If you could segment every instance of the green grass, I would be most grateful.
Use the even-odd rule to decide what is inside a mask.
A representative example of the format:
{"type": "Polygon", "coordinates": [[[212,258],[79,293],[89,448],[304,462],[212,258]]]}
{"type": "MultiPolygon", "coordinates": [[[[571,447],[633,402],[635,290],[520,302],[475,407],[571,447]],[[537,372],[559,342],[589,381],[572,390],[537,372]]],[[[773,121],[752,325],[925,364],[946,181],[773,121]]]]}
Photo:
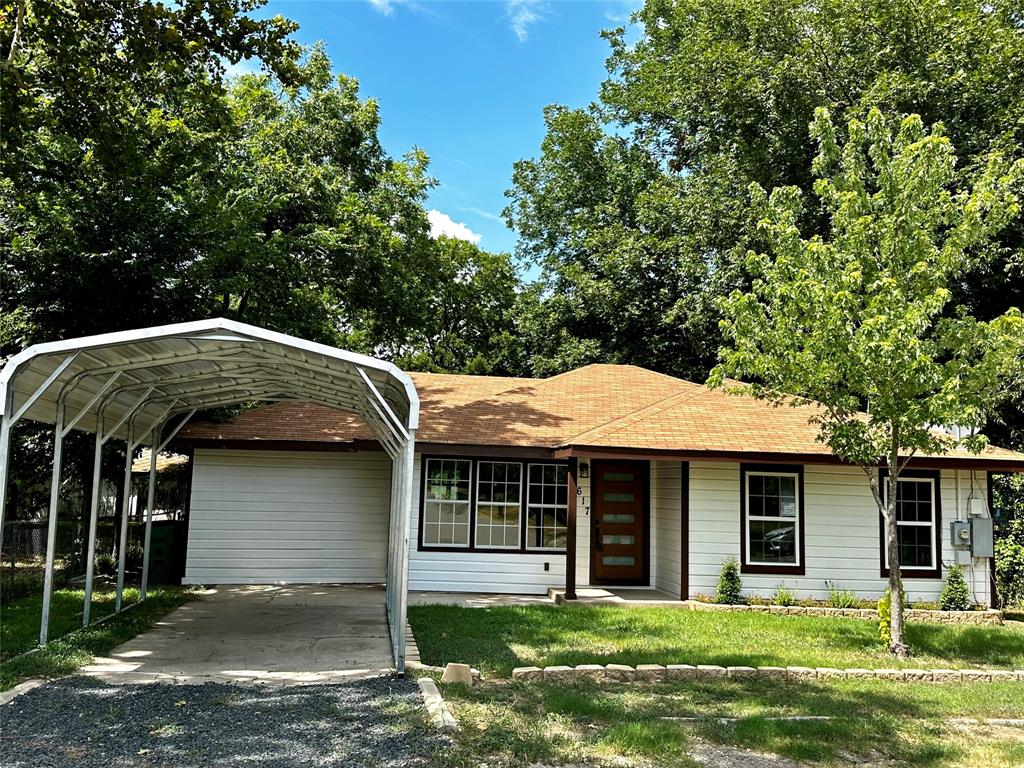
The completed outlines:
{"type": "Polygon", "coordinates": [[[534,605],[472,608],[453,606],[410,606],[409,617],[424,664],[441,665],[453,661],[469,663],[491,677],[508,677],[515,666],[536,665],[675,663],[759,666],[904,667],[961,667],[1024,668],[1024,635],[1009,628],[913,623],[907,626],[907,636],[913,656],[901,665],[885,652],[878,638],[876,622],[859,619],[772,615],[761,613],[714,613],[655,607],[560,607],[534,605]]]}
{"type": "Polygon", "coordinates": [[[486,763],[493,767],[541,763],[601,762],[615,754],[660,766],[692,766],[692,749],[701,742],[774,753],[793,760],[815,764],[843,763],[852,755],[861,760],[888,761],[900,766],[962,766],[966,768],[1002,768],[1017,765],[1024,748],[1024,731],[978,726],[967,732],[946,721],[954,717],[1024,717],[1024,700],[1016,683],[947,686],[868,680],[838,680],[827,682],[771,682],[722,679],[649,685],[598,685],[586,682],[573,686],[518,683],[487,683],[474,689],[445,685],[443,693],[463,729],[447,764],[460,767],[486,763]],[[793,715],[823,715],[837,718],[829,721],[778,721],[769,718],[793,715]],[[700,718],[695,725],[684,725],[669,718],[700,718]],[[741,718],[735,723],[723,723],[717,718],[741,718]]]}
{"type": "MultiPolygon", "coordinates": [[[[172,587],[158,587],[149,589],[146,601],[115,617],[87,628],[81,628],[82,591],[55,590],[51,604],[50,636],[56,638],[39,651],[25,656],[9,658],[32,648],[37,644],[41,598],[36,596],[20,598],[0,607],[0,638],[5,660],[0,663],[0,690],[5,690],[29,677],[53,677],[69,673],[91,660],[93,656],[104,654],[121,643],[152,627],[165,614],[196,596],[197,592],[192,589],[172,587]]],[[[113,593],[94,593],[93,616],[100,617],[112,610],[113,593]]],[[[126,590],[125,602],[129,603],[137,598],[136,590],[126,590]]]]}

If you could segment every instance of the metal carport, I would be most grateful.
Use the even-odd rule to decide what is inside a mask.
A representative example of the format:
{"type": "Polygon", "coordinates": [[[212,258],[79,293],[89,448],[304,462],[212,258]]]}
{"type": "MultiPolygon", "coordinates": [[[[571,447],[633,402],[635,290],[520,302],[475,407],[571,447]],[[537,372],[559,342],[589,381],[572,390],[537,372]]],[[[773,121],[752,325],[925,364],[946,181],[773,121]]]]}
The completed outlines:
{"type": "MultiPolygon", "coordinates": [[[[392,363],[225,319],[213,319],[92,336],[32,346],[11,358],[0,373],[0,533],[3,525],[12,427],[23,418],[54,425],[55,438],[48,518],[47,552],[40,643],[46,644],[53,577],[63,439],[72,428],[95,434],[95,454],[86,564],[87,568],[83,623],[88,625],[99,496],[100,459],[104,444],[112,438],[125,440],[128,447],[124,477],[125,488],[130,481],[132,451],[142,443],[152,446],[140,600],[146,596],[156,454],[197,409],[257,401],[304,400],[357,413],[367,422],[392,461],[390,511],[386,581],[386,607],[395,664],[399,672],[404,671],[409,519],[412,500],[413,455],[420,403],[412,380],[392,363]]],[[[124,580],[128,492],[121,517],[116,610],[120,610],[124,580]]]]}

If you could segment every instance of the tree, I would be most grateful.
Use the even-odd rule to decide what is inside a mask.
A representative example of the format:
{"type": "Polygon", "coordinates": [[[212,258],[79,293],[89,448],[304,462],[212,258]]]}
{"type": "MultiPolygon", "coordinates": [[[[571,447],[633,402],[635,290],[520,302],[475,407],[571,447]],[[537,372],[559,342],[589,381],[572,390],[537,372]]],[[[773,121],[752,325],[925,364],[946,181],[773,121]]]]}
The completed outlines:
{"type": "Polygon", "coordinates": [[[514,375],[522,372],[521,345],[516,335],[515,310],[520,283],[515,266],[508,254],[489,253],[466,241],[442,236],[433,242],[431,263],[434,271],[427,279],[431,285],[420,320],[414,325],[404,348],[396,354],[399,364],[407,369],[470,374],[497,375],[514,375]]]}
{"type": "MultiPolygon", "coordinates": [[[[891,114],[919,113],[928,124],[944,120],[962,161],[953,178],[956,189],[966,190],[983,171],[987,152],[998,150],[1008,157],[1024,157],[1024,21],[1019,0],[922,0],[913,3],[884,0],[647,0],[630,28],[604,33],[612,49],[598,103],[581,111],[552,106],[547,112],[547,134],[536,158],[517,164],[507,218],[520,235],[516,256],[542,265],[541,286],[524,328],[535,370],[546,373],[593,360],[635,363],[702,380],[713,365],[719,340],[717,299],[749,283],[741,268],[746,250],[763,248],[745,194],[751,181],[767,188],[794,185],[810,197],[813,179],[809,166],[814,150],[806,129],[817,106],[826,106],[842,125],[876,105],[891,114]]],[[[1019,220],[998,233],[998,251],[963,275],[950,306],[964,304],[976,318],[991,319],[1024,302],[1024,223],[1019,220]]],[[[800,224],[806,234],[827,234],[828,218],[813,203],[803,210],[800,224]]],[[[1011,428],[1024,423],[1020,410],[1008,405],[999,416],[1009,424],[999,439],[1024,434],[1011,428]]]]}
{"type": "Polygon", "coordinates": [[[960,307],[950,307],[953,286],[991,253],[987,245],[1020,211],[1014,188],[1024,177],[1024,160],[1011,164],[994,154],[970,192],[954,191],[956,157],[941,124],[927,132],[917,114],[903,119],[894,135],[879,109],[872,109],[865,122],[850,120],[846,144],[841,146],[827,110],[819,109],[810,132],[820,151],[813,163],[814,190],[828,224],[828,236],[802,237],[803,196],[797,187],[777,187],[769,196],[755,184],[751,193],[761,232],[772,254],[749,252],[746,264],[755,280],[749,292],[734,291],[723,304],[726,345],[709,383],[723,387],[726,375],[754,382],[742,389],[776,404],[814,404],[820,438],[836,456],[862,469],[885,525],[891,599],[890,651],[905,657],[896,508],[898,479],[915,454],[943,454],[958,446],[979,453],[986,443],[979,431],[1000,398],[1002,386],[1024,370],[1024,318],[1016,307],[990,320],[977,320],[960,307]],[[960,440],[934,427],[954,424],[970,428],[970,436],[960,440]]]}

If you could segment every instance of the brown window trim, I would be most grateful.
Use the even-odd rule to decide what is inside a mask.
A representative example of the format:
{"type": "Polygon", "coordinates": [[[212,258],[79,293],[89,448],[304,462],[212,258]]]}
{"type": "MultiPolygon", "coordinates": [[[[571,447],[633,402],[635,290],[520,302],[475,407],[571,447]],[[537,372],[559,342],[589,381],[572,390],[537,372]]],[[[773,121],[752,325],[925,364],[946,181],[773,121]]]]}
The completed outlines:
{"type": "Polygon", "coordinates": [[[768,464],[758,464],[740,463],[740,470],[740,565],[741,573],[750,574],[805,575],[805,543],[804,522],[805,514],[804,469],[803,465],[768,464]],[[791,565],[780,564],[776,565],[747,564],[747,484],[746,477],[748,472],[780,474],[796,474],[798,478],[798,515],[797,526],[798,548],[798,563],[791,565]]]}
{"type": "Polygon", "coordinates": [[[566,556],[566,549],[551,549],[527,548],[526,543],[526,492],[528,488],[528,464],[548,464],[567,467],[568,461],[519,456],[512,456],[433,454],[421,454],[420,463],[419,515],[417,538],[417,552],[480,553],[514,555],[539,555],[566,556]],[[424,523],[425,491],[427,475],[427,461],[432,460],[461,460],[470,462],[470,501],[469,546],[434,545],[424,544],[424,523]],[[521,464],[523,468],[521,475],[522,488],[519,515],[519,548],[484,547],[476,547],[477,477],[477,466],[479,461],[515,463],[521,464]]]}
{"type": "MultiPolygon", "coordinates": [[[[908,569],[901,565],[901,579],[936,579],[942,577],[941,498],[941,470],[935,469],[904,469],[900,474],[900,478],[929,478],[933,480],[934,522],[935,567],[931,569],[908,569]]],[[[885,525],[884,517],[879,513],[879,535],[880,577],[888,579],[891,571],[886,567],[886,548],[885,525]]],[[[880,494],[884,488],[889,472],[887,468],[879,469],[880,494]]]]}

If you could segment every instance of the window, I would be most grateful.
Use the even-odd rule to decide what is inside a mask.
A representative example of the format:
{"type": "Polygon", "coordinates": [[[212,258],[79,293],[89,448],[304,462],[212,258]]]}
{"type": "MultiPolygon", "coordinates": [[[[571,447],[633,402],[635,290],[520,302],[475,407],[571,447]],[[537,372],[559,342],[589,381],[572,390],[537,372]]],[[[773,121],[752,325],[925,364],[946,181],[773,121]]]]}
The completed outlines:
{"type": "Polygon", "coordinates": [[[481,461],[477,465],[476,528],[476,546],[483,548],[520,548],[520,502],[522,483],[522,465],[518,463],[481,461]]]}
{"type": "MultiPolygon", "coordinates": [[[[939,534],[938,530],[939,514],[939,473],[919,470],[906,470],[898,480],[896,494],[896,528],[901,570],[909,576],[938,577],[941,573],[941,566],[938,560],[939,534]]],[[[881,525],[881,540],[883,575],[888,576],[888,557],[884,519],[881,525]]],[[[887,473],[883,471],[881,479],[883,502],[887,493],[887,473]]]]}
{"type": "Polygon", "coordinates": [[[440,546],[469,547],[470,515],[470,479],[472,462],[466,460],[444,459],[427,459],[426,463],[423,514],[423,542],[425,546],[440,546]]]}
{"type": "Polygon", "coordinates": [[[803,513],[802,488],[803,475],[802,467],[751,465],[741,465],[741,531],[742,569],[750,573],[803,573],[802,517],[803,513]]]}
{"type": "Polygon", "coordinates": [[[524,552],[531,551],[565,552],[567,537],[568,495],[568,466],[560,463],[529,463],[525,460],[494,458],[479,459],[425,456],[423,462],[419,543],[421,549],[524,552]]]}
{"type": "Polygon", "coordinates": [[[567,522],[568,471],[566,466],[550,464],[530,464],[528,470],[527,527],[527,538],[526,545],[528,549],[566,549],[567,522]]]}

